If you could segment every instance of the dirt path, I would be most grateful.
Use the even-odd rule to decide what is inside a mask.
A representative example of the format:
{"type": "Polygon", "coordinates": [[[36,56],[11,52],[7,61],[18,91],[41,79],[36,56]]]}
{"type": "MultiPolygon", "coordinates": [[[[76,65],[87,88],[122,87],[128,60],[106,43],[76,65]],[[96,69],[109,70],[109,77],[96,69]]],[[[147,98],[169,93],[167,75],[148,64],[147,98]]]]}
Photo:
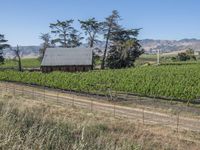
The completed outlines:
{"type": "Polygon", "coordinates": [[[150,124],[154,125],[167,126],[174,128],[177,130],[182,130],[184,129],[194,131],[199,131],[200,133],[200,120],[196,119],[186,118],[188,117],[182,117],[178,115],[171,115],[148,110],[123,106],[117,105],[113,103],[106,102],[105,100],[98,99],[98,98],[82,96],[77,95],[55,90],[44,89],[37,87],[27,86],[18,84],[10,83],[0,83],[0,89],[1,93],[9,92],[15,95],[22,95],[22,96],[31,98],[34,100],[42,101],[46,101],[53,104],[65,106],[66,105],[70,105],[83,108],[89,109],[94,112],[95,111],[99,111],[108,113],[112,113],[114,117],[125,117],[130,119],[134,121],[141,122],[145,124],[150,124]]]}

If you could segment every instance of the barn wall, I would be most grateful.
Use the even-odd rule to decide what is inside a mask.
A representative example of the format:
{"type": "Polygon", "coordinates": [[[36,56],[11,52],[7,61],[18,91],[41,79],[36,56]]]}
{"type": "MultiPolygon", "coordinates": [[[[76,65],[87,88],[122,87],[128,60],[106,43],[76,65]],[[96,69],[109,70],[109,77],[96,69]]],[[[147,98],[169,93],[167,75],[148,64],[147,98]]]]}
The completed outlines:
{"type": "Polygon", "coordinates": [[[46,73],[54,71],[58,71],[69,72],[80,72],[92,70],[92,65],[83,65],[79,66],[42,66],[41,68],[42,72],[46,72],[46,73]]]}

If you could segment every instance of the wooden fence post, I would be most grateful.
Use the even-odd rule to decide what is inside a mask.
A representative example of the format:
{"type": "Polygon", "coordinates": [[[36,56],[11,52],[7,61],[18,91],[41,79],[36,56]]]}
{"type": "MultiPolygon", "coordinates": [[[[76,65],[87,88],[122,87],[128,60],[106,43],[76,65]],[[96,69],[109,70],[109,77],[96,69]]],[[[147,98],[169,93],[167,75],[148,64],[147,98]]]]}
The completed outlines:
{"type": "Polygon", "coordinates": [[[7,81],[6,84],[6,92],[8,91],[7,87],[8,89],[7,85],[7,81]]]}
{"type": "Polygon", "coordinates": [[[74,99],[74,93],[73,95],[72,90],[70,90],[70,98],[72,95],[72,107],[76,106],[75,105],[75,99],[74,101],[75,97],[74,99]]]}
{"type": "Polygon", "coordinates": [[[179,120],[180,122],[179,118],[180,112],[178,112],[177,117],[177,135],[179,132],[179,120]]]}
{"type": "Polygon", "coordinates": [[[153,99],[154,103],[154,107],[156,107],[155,102],[156,104],[156,99],[155,95],[153,99]]]}
{"type": "Polygon", "coordinates": [[[22,96],[24,96],[24,86],[22,84],[22,96]]]}
{"type": "Polygon", "coordinates": [[[114,118],[116,115],[115,116],[116,113],[116,106],[115,101],[113,105],[114,105],[114,118]]]}
{"type": "Polygon", "coordinates": [[[1,81],[0,83],[1,87],[0,85],[1,94],[2,96],[3,92],[3,87],[1,81]]]}
{"type": "Polygon", "coordinates": [[[144,126],[145,114],[144,108],[143,106],[142,117],[143,124],[144,126]]]}
{"type": "Polygon", "coordinates": [[[58,105],[59,95],[58,90],[57,92],[57,103],[58,105]]]}
{"type": "Polygon", "coordinates": [[[91,98],[90,97],[91,101],[91,113],[93,110],[93,99],[91,98]]]}
{"type": "Polygon", "coordinates": [[[45,85],[44,88],[43,93],[44,91],[43,100],[45,101],[46,96],[44,95],[46,94],[45,89],[45,85]]]}
{"type": "Polygon", "coordinates": [[[33,101],[35,98],[35,91],[33,90],[35,90],[33,86],[32,91],[32,95],[33,101]]]}
{"type": "Polygon", "coordinates": [[[15,98],[15,84],[13,84],[13,94],[15,98]]]}

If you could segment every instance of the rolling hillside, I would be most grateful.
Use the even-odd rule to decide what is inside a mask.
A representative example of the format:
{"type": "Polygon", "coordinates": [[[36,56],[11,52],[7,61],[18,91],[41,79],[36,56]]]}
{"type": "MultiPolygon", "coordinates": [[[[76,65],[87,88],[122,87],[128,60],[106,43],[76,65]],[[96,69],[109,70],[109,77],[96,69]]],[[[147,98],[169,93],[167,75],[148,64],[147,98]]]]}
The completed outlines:
{"type": "MultiPolygon", "coordinates": [[[[158,50],[159,50],[164,53],[179,51],[183,51],[189,48],[191,48],[197,51],[200,51],[200,40],[196,39],[185,39],[177,41],[175,40],[159,40],[147,39],[143,39],[145,40],[141,40],[140,42],[146,53],[154,53],[158,50]]],[[[25,58],[34,58],[39,56],[39,50],[40,46],[22,46],[23,56],[25,58]]],[[[8,48],[4,52],[6,58],[12,58],[13,56],[12,52],[10,52],[8,48]]],[[[101,49],[103,49],[105,45],[105,42],[97,42],[99,43],[95,46],[101,49]]],[[[88,44],[83,44],[82,47],[86,47],[87,45],[88,44]]]]}

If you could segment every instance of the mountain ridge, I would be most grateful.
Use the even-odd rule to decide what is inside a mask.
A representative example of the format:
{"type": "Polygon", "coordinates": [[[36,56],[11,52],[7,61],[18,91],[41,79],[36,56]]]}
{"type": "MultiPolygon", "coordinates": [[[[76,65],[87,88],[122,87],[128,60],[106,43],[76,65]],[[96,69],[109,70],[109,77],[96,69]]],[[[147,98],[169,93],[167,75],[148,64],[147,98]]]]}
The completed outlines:
{"type": "MultiPolygon", "coordinates": [[[[200,39],[196,39],[194,38],[190,39],[184,38],[186,39],[176,40],[168,40],[146,39],[140,40],[140,44],[141,44],[145,51],[145,53],[149,53],[151,54],[155,53],[159,50],[162,53],[167,53],[177,51],[182,51],[186,50],[190,48],[194,49],[196,51],[200,51],[200,39]]],[[[22,50],[23,56],[24,58],[28,58],[33,57],[31,58],[38,57],[39,57],[39,50],[41,46],[36,46],[32,45],[34,46],[20,46],[21,50],[22,50]]],[[[7,58],[13,58],[14,55],[13,54],[9,49],[5,49],[4,52],[4,56],[7,58]]],[[[99,43],[95,46],[101,49],[103,49],[105,45],[105,42],[103,41],[99,42],[97,42],[99,43]]],[[[82,44],[82,47],[86,47],[88,45],[86,44],[82,44]]]]}

